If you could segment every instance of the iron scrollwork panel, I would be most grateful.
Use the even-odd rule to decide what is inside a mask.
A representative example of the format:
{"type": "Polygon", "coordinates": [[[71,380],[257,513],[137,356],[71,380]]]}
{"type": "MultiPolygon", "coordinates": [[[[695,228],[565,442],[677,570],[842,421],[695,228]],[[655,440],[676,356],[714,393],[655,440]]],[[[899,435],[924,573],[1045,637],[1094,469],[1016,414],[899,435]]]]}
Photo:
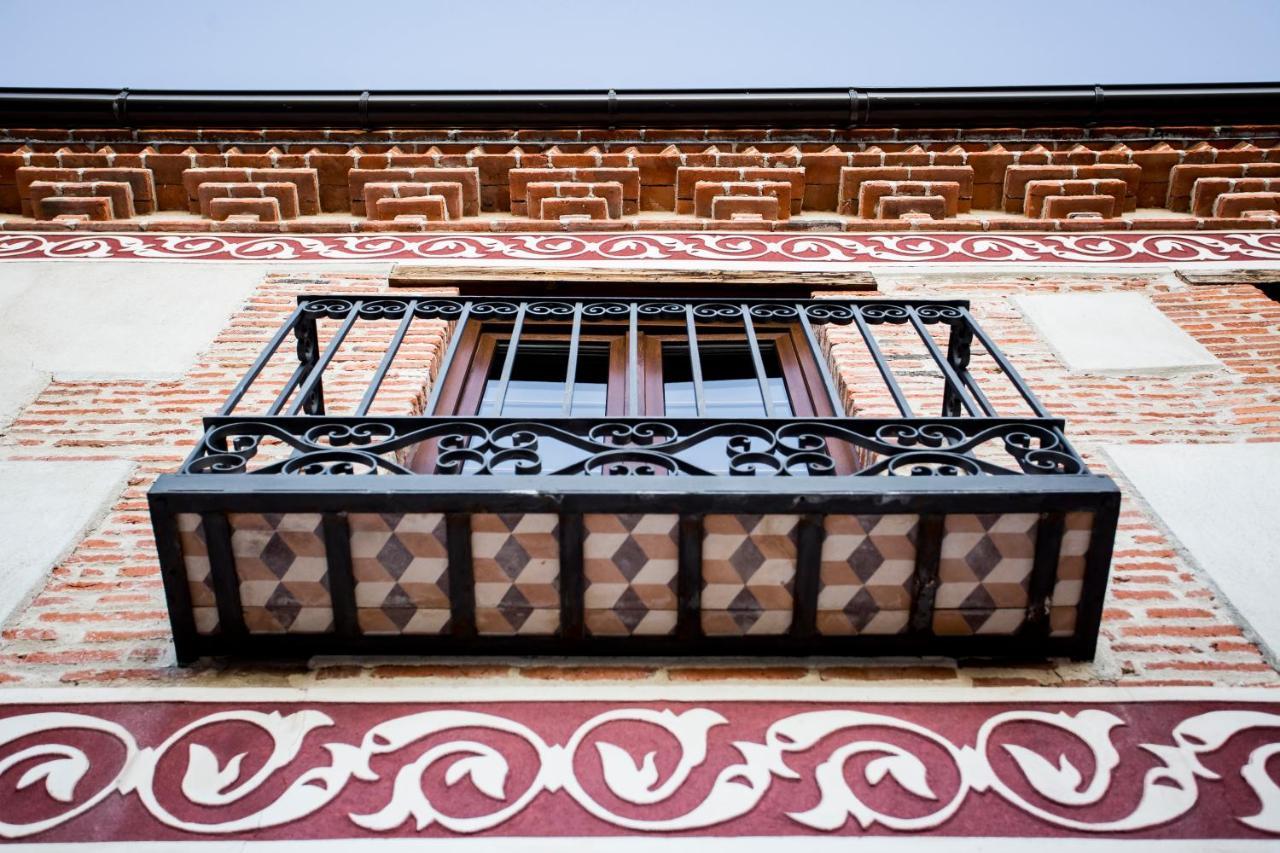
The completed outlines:
{"type": "Polygon", "coordinates": [[[428,473],[439,476],[528,475],[609,476],[999,476],[1025,474],[1087,474],[1086,466],[1063,437],[1057,421],[976,419],[879,421],[790,419],[786,420],[720,421],[701,419],[568,419],[537,422],[494,419],[414,418],[379,420],[295,418],[250,420],[228,419],[213,423],[182,472],[327,475],[428,473]],[[430,471],[416,473],[404,462],[407,452],[425,442],[435,442],[430,471]],[[263,453],[264,441],[277,443],[277,453],[263,453]]]}

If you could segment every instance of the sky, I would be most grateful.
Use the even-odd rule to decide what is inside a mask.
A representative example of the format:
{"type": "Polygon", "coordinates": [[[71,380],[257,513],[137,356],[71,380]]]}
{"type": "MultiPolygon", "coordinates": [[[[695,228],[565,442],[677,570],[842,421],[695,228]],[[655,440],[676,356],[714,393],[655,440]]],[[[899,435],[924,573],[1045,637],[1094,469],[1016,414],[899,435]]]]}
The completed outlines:
{"type": "Polygon", "coordinates": [[[1280,81],[1280,0],[880,0],[701,0],[447,0],[231,0],[224,2],[73,0],[0,0],[0,86],[198,89],[570,89],[953,86],[1280,81]]]}

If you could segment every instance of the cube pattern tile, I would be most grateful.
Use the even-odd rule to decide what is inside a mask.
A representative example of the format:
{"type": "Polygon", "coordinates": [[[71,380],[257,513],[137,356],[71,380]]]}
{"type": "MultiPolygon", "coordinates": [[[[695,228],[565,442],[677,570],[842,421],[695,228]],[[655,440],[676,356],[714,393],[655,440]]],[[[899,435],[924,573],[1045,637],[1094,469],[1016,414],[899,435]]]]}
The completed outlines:
{"type": "Polygon", "coordinates": [[[1033,565],[1038,515],[1033,513],[1009,513],[1005,514],[948,514],[945,520],[933,624],[935,634],[1006,634],[1015,632],[1025,620],[1029,582],[1033,565]]]}
{"type": "Polygon", "coordinates": [[[796,567],[796,549],[799,515],[738,515],[705,515],[702,560],[703,585],[701,623],[706,635],[772,635],[786,633],[792,623],[792,596],[796,567]]]}
{"type": "Polygon", "coordinates": [[[1093,513],[1081,511],[1066,513],[1055,584],[1050,597],[1050,636],[1070,636],[1075,630],[1077,611],[1081,598],[1086,566],[1085,560],[1092,540],[1093,513]]]}
{"type": "Polygon", "coordinates": [[[674,514],[585,514],[583,518],[584,617],[587,632],[596,635],[666,635],[675,630],[677,616],[678,534],[679,516],[674,514]]]}
{"type": "Polygon", "coordinates": [[[197,633],[206,635],[219,633],[219,617],[216,605],[216,594],[212,581],[211,570],[202,517],[195,513],[179,513],[176,519],[195,625],[197,633]]]}
{"type": "Polygon", "coordinates": [[[333,630],[333,612],[321,515],[317,513],[291,513],[279,514],[234,513],[227,515],[232,532],[231,540],[246,628],[251,633],[323,633],[333,630]]]}
{"type": "Polygon", "coordinates": [[[919,516],[910,514],[885,515],[827,515],[824,520],[825,536],[822,547],[817,612],[817,630],[824,635],[886,634],[900,633],[907,628],[913,598],[919,516]]]}
{"type": "Polygon", "coordinates": [[[450,615],[447,539],[445,516],[439,513],[374,514],[364,513],[349,515],[352,566],[359,628],[364,634],[439,634],[449,629],[450,615]]]}
{"type": "Polygon", "coordinates": [[[551,635],[560,625],[558,515],[542,513],[508,514],[478,514],[472,516],[472,551],[475,582],[476,624],[478,633],[485,635],[551,635]]]}

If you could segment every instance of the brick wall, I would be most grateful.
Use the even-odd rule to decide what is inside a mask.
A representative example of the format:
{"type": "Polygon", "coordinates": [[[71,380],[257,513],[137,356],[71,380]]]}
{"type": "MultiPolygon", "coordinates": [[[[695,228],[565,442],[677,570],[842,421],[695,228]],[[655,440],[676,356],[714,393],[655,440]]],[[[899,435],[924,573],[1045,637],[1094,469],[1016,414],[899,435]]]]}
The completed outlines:
{"type": "MultiPolygon", "coordinates": [[[[155,475],[175,469],[197,439],[200,416],[214,412],[302,292],[364,293],[382,289],[384,277],[352,274],[313,276],[280,274],[268,277],[181,381],[52,382],[0,437],[0,460],[129,459],[139,463],[134,477],[102,523],[56,568],[43,592],[4,629],[0,655],[0,682],[30,685],[126,680],[189,681],[208,684],[351,678],[508,676],[529,679],[606,678],[663,681],[722,679],[851,680],[905,679],[978,684],[1277,684],[1280,680],[1199,572],[1182,557],[1140,500],[1127,487],[1099,658],[1094,662],[1009,668],[941,661],[640,662],[606,663],[407,661],[276,666],[206,665],[182,670],[173,668],[168,623],[144,495],[155,475]]],[[[1277,439],[1280,421],[1280,306],[1251,286],[1189,287],[1167,278],[1111,275],[1083,277],[995,274],[949,280],[945,294],[973,298],[973,311],[1052,412],[1068,419],[1068,434],[1095,470],[1115,476],[1098,450],[1103,444],[1139,442],[1236,442],[1277,439]],[[1225,363],[1227,370],[1179,377],[1103,377],[1067,373],[1008,298],[1019,293],[1118,291],[1139,291],[1225,363]]],[[[447,338],[442,324],[416,323],[404,346],[417,368],[388,376],[373,413],[412,412],[421,406],[427,371],[447,338]]],[[[891,414],[888,401],[858,393],[880,383],[859,381],[867,365],[849,328],[836,328],[826,337],[847,399],[857,415],[891,414]]],[[[333,410],[353,403],[382,354],[368,337],[343,346],[325,392],[333,410]]],[[[938,275],[886,274],[882,290],[896,296],[939,296],[938,275]]],[[[896,361],[908,394],[938,396],[928,365],[896,361]]],[[[287,376],[292,364],[282,357],[267,368],[275,379],[287,376]]],[[[270,401],[252,395],[240,411],[260,409],[270,401]]],[[[978,358],[975,375],[992,370],[978,358]]],[[[997,406],[1014,400],[995,391],[997,406]]]]}

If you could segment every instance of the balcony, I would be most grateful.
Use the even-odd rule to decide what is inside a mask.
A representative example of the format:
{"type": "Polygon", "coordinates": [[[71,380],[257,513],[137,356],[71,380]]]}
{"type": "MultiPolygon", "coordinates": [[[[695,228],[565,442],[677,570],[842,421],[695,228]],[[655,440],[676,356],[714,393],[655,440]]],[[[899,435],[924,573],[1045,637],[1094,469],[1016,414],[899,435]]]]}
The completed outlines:
{"type": "Polygon", "coordinates": [[[178,473],[159,477],[149,497],[178,656],[184,664],[202,656],[277,658],[323,654],[934,655],[1012,659],[1093,656],[1119,507],[1117,486],[1090,471],[1065,437],[1066,423],[1050,415],[961,301],[484,297],[305,295],[251,365],[178,473]]]}

